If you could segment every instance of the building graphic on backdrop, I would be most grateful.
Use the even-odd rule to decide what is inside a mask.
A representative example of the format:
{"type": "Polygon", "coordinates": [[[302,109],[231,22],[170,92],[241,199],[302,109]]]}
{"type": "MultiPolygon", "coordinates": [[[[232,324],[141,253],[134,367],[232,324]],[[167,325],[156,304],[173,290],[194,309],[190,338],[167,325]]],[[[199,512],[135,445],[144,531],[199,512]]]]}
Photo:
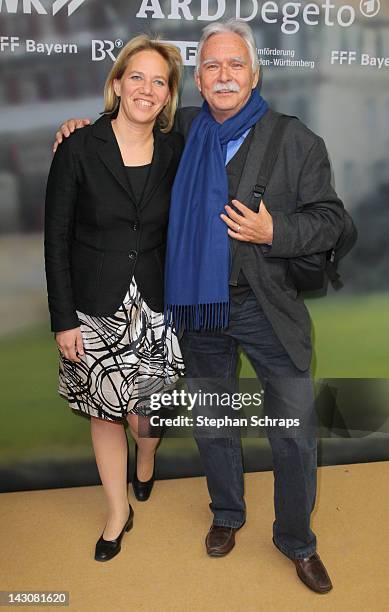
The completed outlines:
{"type": "Polygon", "coordinates": [[[0,11],[10,14],[18,14],[22,13],[27,14],[31,14],[36,13],[42,15],[52,14],[53,16],[62,10],[69,16],[73,14],[86,0],[54,0],[51,5],[46,2],[42,2],[41,0],[0,0],[0,11]]]}

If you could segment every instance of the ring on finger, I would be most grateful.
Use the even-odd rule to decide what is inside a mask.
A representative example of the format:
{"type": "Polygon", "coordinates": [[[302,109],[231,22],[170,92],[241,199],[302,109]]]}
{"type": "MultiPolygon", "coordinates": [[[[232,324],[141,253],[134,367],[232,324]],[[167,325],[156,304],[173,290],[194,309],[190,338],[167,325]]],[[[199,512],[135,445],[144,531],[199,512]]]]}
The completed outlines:
{"type": "Polygon", "coordinates": [[[236,228],[237,233],[240,233],[241,229],[241,226],[239,225],[237,225],[237,230],[236,228]]]}

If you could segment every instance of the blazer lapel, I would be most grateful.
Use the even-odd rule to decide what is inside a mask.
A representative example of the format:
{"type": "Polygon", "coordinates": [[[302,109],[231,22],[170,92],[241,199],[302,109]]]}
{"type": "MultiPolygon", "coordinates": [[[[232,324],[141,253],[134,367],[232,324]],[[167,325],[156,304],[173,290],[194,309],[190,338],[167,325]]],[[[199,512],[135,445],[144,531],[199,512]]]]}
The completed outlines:
{"type": "Polygon", "coordinates": [[[125,173],[123,162],[119,148],[116,142],[107,142],[98,152],[100,158],[105,165],[115,178],[120,184],[134,203],[135,205],[134,197],[125,173]]]}
{"type": "Polygon", "coordinates": [[[173,150],[166,140],[163,134],[156,130],[154,130],[154,151],[150,170],[140,203],[139,203],[138,208],[140,209],[145,207],[164,178],[172,160],[173,150]]]}
{"type": "Polygon", "coordinates": [[[104,115],[100,118],[99,118],[93,126],[93,130],[94,136],[102,141],[104,141],[98,150],[98,155],[104,164],[127,193],[134,205],[136,205],[133,194],[126,176],[125,170],[119,146],[118,146],[111,124],[111,117],[104,115]]]}

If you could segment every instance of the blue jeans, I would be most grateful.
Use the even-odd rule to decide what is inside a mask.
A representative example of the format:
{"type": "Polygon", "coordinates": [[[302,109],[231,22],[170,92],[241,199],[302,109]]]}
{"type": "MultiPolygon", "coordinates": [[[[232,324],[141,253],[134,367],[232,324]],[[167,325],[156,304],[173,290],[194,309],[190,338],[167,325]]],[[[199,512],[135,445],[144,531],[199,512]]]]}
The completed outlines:
{"type": "MultiPolygon", "coordinates": [[[[265,390],[265,406],[269,400],[270,408],[268,412],[276,412],[279,416],[295,414],[310,419],[314,411],[313,387],[309,370],[301,371],[294,365],[275,333],[252,291],[241,305],[231,299],[229,328],[218,332],[185,332],[180,343],[186,367],[189,390],[196,391],[196,379],[218,379],[211,391],[220,390],[225,379],[225,390],[231,394],[237,385],[238,345],[245,352],[265,390]]],[[[317,446],[314,431],[298,436],[274,435],[267,430],[273,457],[275,520],[273,524],[273,536],[276,546],[290,558],[302,558],[316,551],[316,537],[310,527],[310,517],[314,507],[316,495],[317,446]]],[[[226,436],[201,434],[195,429],[194,434],[204,466],[211,502],[210,507],[214,515],[213,525],[240,527],[245,521],[244,483],[240,434],[234,430],[226,436]]],[[[203,410],[196,407],[195,416],[203,410]]]]}

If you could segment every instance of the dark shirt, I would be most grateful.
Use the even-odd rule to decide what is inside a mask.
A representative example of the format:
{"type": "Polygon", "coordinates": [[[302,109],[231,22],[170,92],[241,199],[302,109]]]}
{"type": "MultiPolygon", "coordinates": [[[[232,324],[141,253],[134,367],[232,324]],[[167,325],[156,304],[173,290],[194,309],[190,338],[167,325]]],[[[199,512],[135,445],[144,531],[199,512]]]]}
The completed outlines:
{"type": "MultiPolygon", "coordinates": [[[[227,165],[227,174],[232,172],[240,177],[243,171],[249,149],[253,135],[253,131],[252,128],[227,165]]],[[[229,289],[230,293],[230,298],[236,302],[242,304],[251,292],[251,288],[242,270],[241,270],[238,277],[237,286],[230,285],[229,289]]],[[[235,193],[229,193],[229,200],[235,198],[235,193]]]]}
{"type": "Polygon", "coordinates": [[[151,165],[152,164],[148,164],[140,166],[125,166],[126,173],[129,184],[135,200],[136,204],[139,204],[141,201],[151,165]]]}

